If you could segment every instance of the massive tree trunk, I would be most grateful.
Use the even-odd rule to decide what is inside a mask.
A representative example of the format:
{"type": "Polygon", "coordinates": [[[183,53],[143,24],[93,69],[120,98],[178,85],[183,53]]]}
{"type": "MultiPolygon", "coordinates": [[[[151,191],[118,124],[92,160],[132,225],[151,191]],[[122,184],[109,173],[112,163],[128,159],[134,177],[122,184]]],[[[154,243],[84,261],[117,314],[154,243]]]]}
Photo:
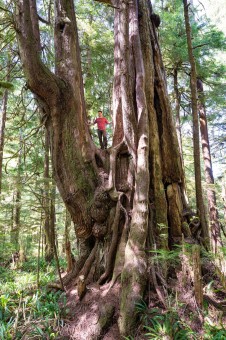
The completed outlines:
{"type": "Polygon", "coordinates": [[[91,140],[86,121],[86,114],[75,13],[72,0],[55,0],[55,73],[50,72],[41,60],[40,53],[41,49],[36,8],[33,0],[20,0],[17,5],[16,28],[21,57],[28,86],[37,97],[51,142],[51,153],[54,175],[58,188],[75,225],[76,235],[80,243],[80,256],[72,272],[65,281],[66,284],[73,276],[82,274],[90,280],[89,273],[98,262],[99,251],[104,251],[105,255],[104,272],[97,279],[101,284],[112,279],[112,284],[121,278],[121,310],[119,320],[120,333],[124,335],[131,334],[135,326],[135,305],[143,296],[147,284],[148,274],[148,247],[166,249],[181,241],[182,212],[185,205],[183,194],[183,174],[176,135],[166,89],[166,79],[155,26],[152,16],[152,6],[146,0],[118,1],[100,1],[115,6],[115,70],[113,104],[113,116],[114,128],[113,147],[107,150],[98,150],[91,140]]]}

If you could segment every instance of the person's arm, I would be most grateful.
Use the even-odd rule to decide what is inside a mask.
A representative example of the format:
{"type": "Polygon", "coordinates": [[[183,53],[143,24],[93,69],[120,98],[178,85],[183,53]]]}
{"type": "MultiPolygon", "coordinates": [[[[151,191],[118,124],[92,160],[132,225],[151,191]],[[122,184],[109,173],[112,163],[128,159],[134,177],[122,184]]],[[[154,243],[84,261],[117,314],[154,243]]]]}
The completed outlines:
{"type": "Polygon", "coordinates": [[[97,123],[96,118],[93,122],[87,121],[86,122],[87,125],[91,126],[97,123]]]}
{"type": "Polygon", "coordinates": [[[110,122],[105,118],[106,125],[107,124],[112,124],[114,122],[110,121],[110,122]]]}

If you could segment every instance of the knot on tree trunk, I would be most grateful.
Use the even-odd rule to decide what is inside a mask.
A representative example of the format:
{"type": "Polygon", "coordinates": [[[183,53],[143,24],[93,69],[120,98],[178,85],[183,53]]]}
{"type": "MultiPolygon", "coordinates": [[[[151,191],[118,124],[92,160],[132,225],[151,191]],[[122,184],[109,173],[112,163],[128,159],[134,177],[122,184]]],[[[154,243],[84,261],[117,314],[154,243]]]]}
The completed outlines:
{"type": "Polygon", "coordinates": [[[86,239],[90,237],[92,232],[91,227],[92,226],[88,227],[87,225],[75,225],[75,227],[76,237],[80,239],[86,239]]]}
{"type": "Polygon", "coordinates": [[[91,211],[90,211],[92,219],[100,224],[101,224],[106,221],[107,217],[108,217],[110,208],[111,208],[112,204],[109,194],[106,192],[105,188],[101,187],[102,188],[98,188],[96,193],[94,197],[94,201],[91,207],[91,211]]]}
{"type": "Polygon", "coordinates": [[[100,239],[104,237],[107,233],[107,227],[105,223],[99,224],[100,223],[95,223],[92,229],[92,233],[96,238],[100,239]]]}

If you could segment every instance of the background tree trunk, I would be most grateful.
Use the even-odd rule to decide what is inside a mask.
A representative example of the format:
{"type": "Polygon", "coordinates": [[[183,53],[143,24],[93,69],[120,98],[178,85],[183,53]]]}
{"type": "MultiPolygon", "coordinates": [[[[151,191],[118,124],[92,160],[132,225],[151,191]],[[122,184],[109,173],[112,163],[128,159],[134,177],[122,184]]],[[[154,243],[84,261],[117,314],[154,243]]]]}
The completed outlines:
{"type": "MultiPolygon", "coordinates": [[[[4,92],[2,100],[1,114],[0,119],[0,193],[1,195],[2,187],[2,172],[3,160],[3,156],[5,137],[5,128],[7,111],[8,101],[8,95],[9,91],[6,89],[4,92]]],[[[10,80],[10,60],[8,60],[7,71],[6,81],[9,82],[10,80]]]]}
{"type": "Polygon", "coordinates": [[[209,140],[207,120],[204,99],[203,85],[201,79],[197,79],[197,88],[199,96],[198,108],[199,112],[200,128],[201,135],[202,151],[203,155],[205,176],[207,188],[206,187],[207,193],[208,207],[209,215],[210,229],[211,247],[214,254],[217,254],[222,245],[219,219],[214,185],[214,181],[212,165],[209,140]]]}
{"type": "Polygon", "coordinates": [[[49,165],[50,167],[49,160],[49,137],[46,129],[45,134],[45,150],[44,171],[44,197],[43,202],[44,216],[44,222],[45,244],[45,259],[48,263],[49,262],[54,258],[54,241],[55,243],[53,226],[51,222],[51,211],[52,201],[50,193],[50,178],[49,165]]]}
{"type": "Polygon", "coordinates": [[[193,122],[193,146],[195,174],[196,195],[197,213],[201,223],[203,241],[208,249],[210,245],[209,233],[203,197],[202,184],[201,174],[200,151],[199,125],[198,115],[197,100],[197,83],[196,68],[192,45],[192,37],[190,24],[189,19],[189,14],[188,10],[189,6],[187,0],[183,0],[184,6],[184,13],[186,32],[187,42],[189,61],[191,67],[190,76],[191,95],[191,99],[193,122]]]}
{"type": "Polygon", "coordinates": [[[15,181],[15,185],[14,198],[13,197],[14,202],[13,209],[13,213],[12,218],[13,216],[13,222],[11,232],[11,241],[14,245],[17,251],[18,249],[19,251],[19,236],[20,230],[21,206],[22,202],[21,201],[21,187],[22,183],[21,178],[22,155],[22,146],[23,148],[22,141],[22,133],[20,130],[20,134],[19,138],[20,138],[18,155],[17,168],[17,173],[15,181]]]}
{"type": "Polygon", "coordinates": [[[0,126],[0,193],[1,195],[2,185],[2,171],[3,159],[4,141],[4,133],[6,120],[7,108],[8,94],[8,90],[5,90],[3,95],[2,104],[2,108],[0,126]]]}
{"type": "Polygon", "coordinates": [[[71,219],[69,212],[66,209],[65,227],[65,244],[64,246],[66,255],[67,263],[67,272],[68,272],[72,271],[73,267],[73,259],[71,251],[71,244],[69,236],[70,235],[71,219]]]}

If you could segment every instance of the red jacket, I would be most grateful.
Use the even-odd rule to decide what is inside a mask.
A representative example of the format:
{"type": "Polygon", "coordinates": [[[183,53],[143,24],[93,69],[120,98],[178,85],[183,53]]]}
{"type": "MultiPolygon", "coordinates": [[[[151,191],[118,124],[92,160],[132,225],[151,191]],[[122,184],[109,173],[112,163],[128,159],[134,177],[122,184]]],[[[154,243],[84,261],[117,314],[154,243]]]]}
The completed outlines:
{"type": "Polygon", "coordinates": [[[108,120],[104,117],[98,117],[100,118],[96,118],[94,122],[95,125],[97,123],[98,130],[105,131],[106,129],[106,124],[109,124],[108,120]]]}

